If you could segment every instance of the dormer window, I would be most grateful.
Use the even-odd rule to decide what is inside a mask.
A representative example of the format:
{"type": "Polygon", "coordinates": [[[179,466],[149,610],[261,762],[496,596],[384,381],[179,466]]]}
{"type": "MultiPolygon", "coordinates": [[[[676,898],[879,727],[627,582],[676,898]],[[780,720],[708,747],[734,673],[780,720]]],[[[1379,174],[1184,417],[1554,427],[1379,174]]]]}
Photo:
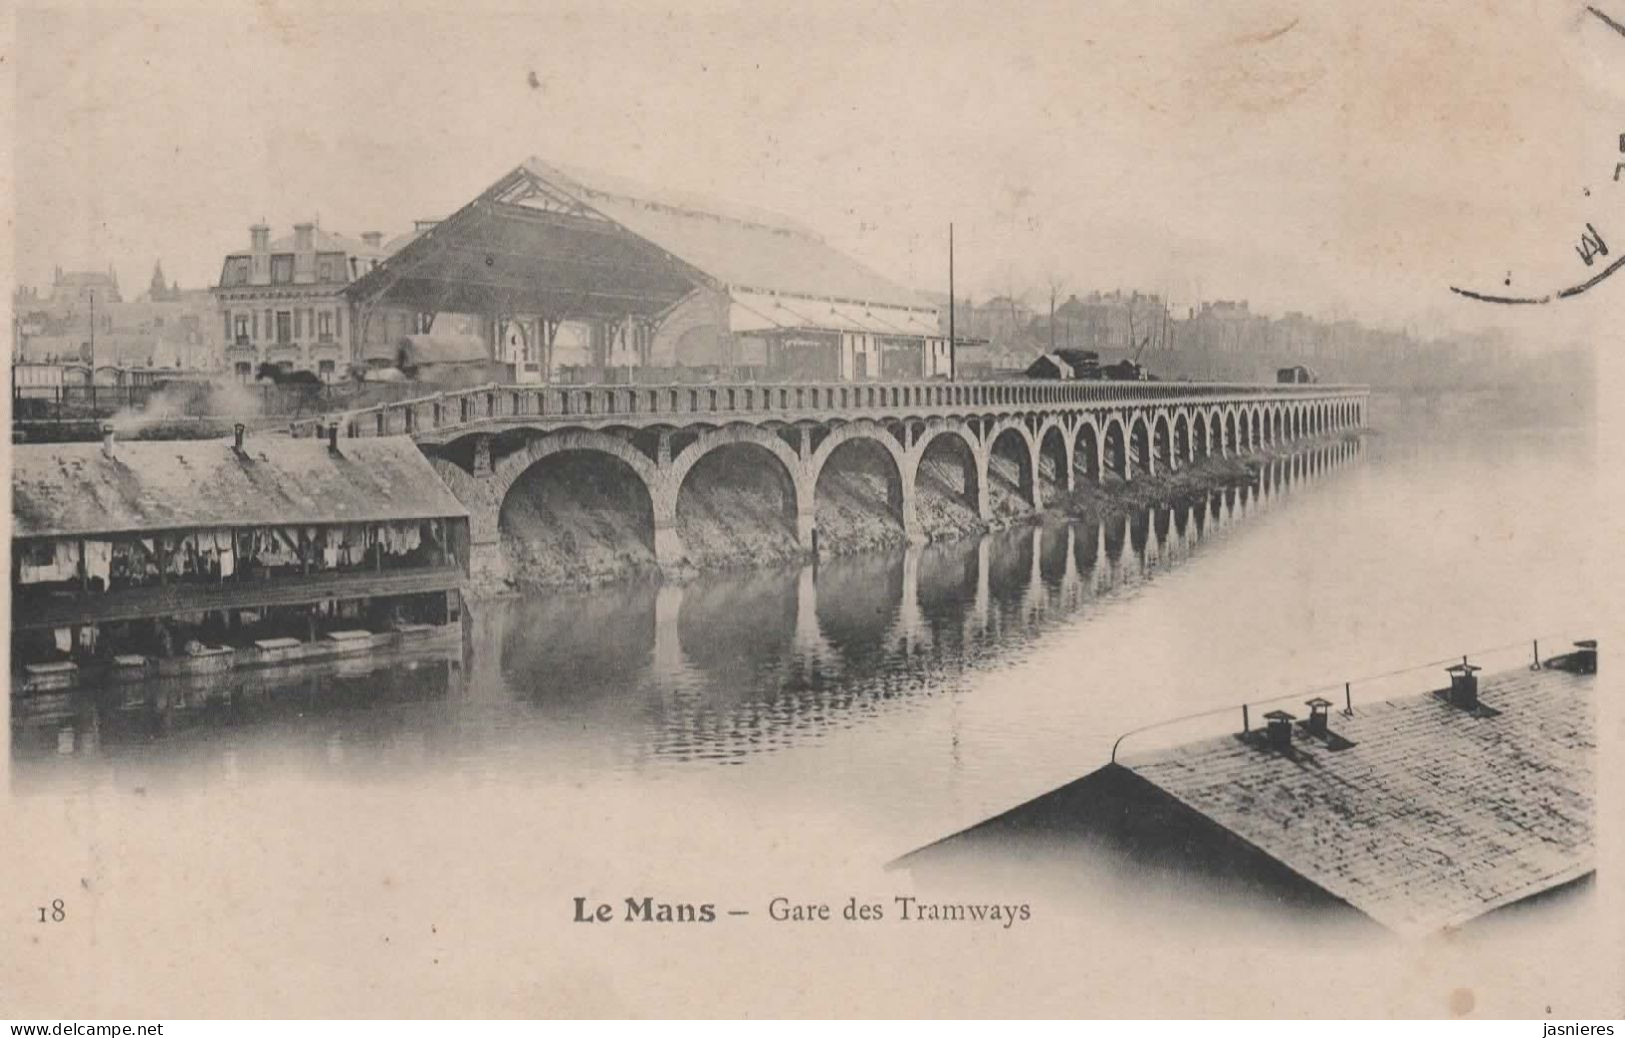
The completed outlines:
{"type": "Polygon", "coordinates": [[[228,257],[222,277],[222,286],[227,287],[234,287],[248,284],[250,279],[250,259],[245,256],[228,257]]]}
{"type": "Polygon", "coordinates": [[[290,254],[274,254],[271,258],[271,284],[280,285],[291,284],[293,280],[294,268],[294,256],[290,254]]]}

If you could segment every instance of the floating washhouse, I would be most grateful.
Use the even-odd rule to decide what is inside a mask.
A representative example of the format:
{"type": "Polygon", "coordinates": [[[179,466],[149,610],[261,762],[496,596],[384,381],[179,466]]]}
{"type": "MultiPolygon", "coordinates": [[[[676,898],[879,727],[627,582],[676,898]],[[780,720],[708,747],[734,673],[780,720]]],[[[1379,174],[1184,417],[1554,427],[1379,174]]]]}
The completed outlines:
{"type": "Polygon", "coordinates": [[[118,442],[110,432],[102,442],[16,445],[12,449],[12,688],[19,690],[74,686],[87,671],[103,669],[126,676],[212,671],[365,650],[444,628],[458,620],[469,553],[468,515],[409,438],[305,439],[246,437],[240,425],[233,440],[118,442]]]}

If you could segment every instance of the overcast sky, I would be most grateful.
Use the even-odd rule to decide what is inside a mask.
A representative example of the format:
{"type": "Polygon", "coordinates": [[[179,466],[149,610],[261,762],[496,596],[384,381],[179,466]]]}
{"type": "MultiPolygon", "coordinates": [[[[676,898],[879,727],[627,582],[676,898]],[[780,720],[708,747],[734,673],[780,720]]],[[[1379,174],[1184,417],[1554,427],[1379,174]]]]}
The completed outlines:
{"type": "Polygon", "coordinates": [[[15,171],[17,277],[45,284],[53,267],[116,266],[127,296],[144,289],[155,257],[185,286],[207,285],[261,217],[280,234],[301,218],[344,233],[405,231],[414,217],[447,214],[528,155],[785,212],[898,281],[941,291],[946,287],[946,223],[956,222],[961,293],[1032,289],[1055,273],[1072,289],[1132,287],[1164,292],[1182,307],[1200,298],[1246,298],[1266,313],[1295,309],[1429,331],[1502,323],[1536,339],[1573,339],[1625,305],[1625,274],[1566,304],[1514,310],[1453,297],[1447,286],[1540,294],[1590,277],[1573,248],[1590,220],[1617,257],[1625,248],[1625,179],[1616,185],[1625,40],[1575,4],[1551,2],[1301,4],[1284,2],[1027,4],[709,3],[468,5],[293,4],[265,1],[226,12],[23,10],[17,18],[15,171]]]}

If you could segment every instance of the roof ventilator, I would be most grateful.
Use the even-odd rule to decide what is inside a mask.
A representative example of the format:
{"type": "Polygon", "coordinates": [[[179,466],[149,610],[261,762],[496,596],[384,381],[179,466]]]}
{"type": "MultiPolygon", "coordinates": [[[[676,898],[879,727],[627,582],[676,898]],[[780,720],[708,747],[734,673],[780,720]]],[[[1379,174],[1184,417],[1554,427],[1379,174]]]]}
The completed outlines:
{"type": "Polygon", "coordinates": [[[1498,716],[1500,711],[1481,703],[1478,696],[1478,672],[1483,668],[1469,663],[1464,656],[1461,662],[1446,668],[1451,680],[1450,688],[1434,692],[1435,697],[1451,706],[1469,713],[1476,717],[1485,718],[1498,716]]]}
{"type": "Polygon", "coordinates": [[[1464,657],[1463,662],[1446,668],[1451,678],[1449,693],[1449,700],[1452,705],[1469,710],[1478,707],[1478,688],[1477,673],[1481,668],[1467,662],[1464,657]]]}
{"type": "Polygon", "coordinates": [[[1268,723],[1267,734],[1267,744],[1272,749],[1280,751],[1290,750],[1292,741],[1291,728],[1295,716],[1285,711],[1277,709],[1267,712],[1264,716],[1268,723]]]}
{"type": "Polygon", "coordinates": [[[1597,674],[1597,656],[1598,642],[1594,638],[1573,642],[1576,649],[1575,657],[1577,672],[1587,674],[1597,674]]]}

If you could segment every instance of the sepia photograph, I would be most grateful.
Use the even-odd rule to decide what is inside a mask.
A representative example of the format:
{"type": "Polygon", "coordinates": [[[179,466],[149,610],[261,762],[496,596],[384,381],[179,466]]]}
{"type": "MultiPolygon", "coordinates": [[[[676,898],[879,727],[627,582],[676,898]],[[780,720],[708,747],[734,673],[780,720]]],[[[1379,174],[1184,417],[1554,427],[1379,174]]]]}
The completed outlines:
{"type": "Polygon", "coordinates": [[[1618,882],[1625,701],[1598,682],[1621,545],[1606,390],[1625,280],[1625,2],[1092,3],[834,0],[150,5],[23,1],[1,29],[10,354],[8,735],[0,783],[0,1018],[17,1021],[669,1018],[1514,1019],[1564,1024],[1625,1016],[1625,906],[1618,882]]]}

